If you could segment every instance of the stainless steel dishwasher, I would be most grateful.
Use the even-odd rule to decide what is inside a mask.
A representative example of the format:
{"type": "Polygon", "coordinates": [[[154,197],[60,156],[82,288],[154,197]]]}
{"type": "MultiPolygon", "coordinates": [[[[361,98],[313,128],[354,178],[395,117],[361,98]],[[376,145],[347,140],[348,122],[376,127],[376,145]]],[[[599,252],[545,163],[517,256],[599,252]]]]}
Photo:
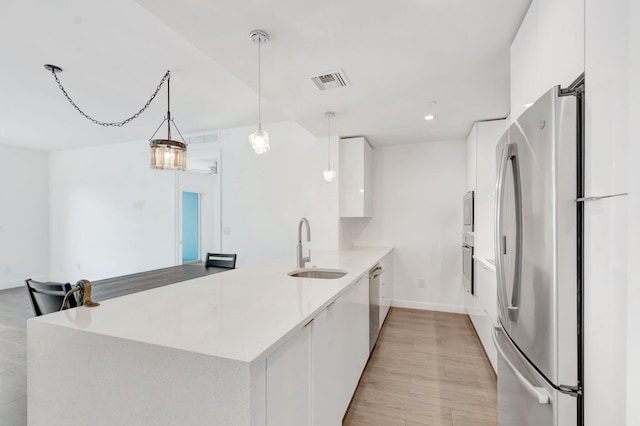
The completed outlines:
{"type": "Polygon", "coordinates": [[[378,263],[369,272],[369,315],[370,337],[370,352],[373,350],[379,333],[380,323],[379,324],[380,317],[379,313],[380,307],[380,278],[379,278],[383,271],[383,270],[378,263]]]}

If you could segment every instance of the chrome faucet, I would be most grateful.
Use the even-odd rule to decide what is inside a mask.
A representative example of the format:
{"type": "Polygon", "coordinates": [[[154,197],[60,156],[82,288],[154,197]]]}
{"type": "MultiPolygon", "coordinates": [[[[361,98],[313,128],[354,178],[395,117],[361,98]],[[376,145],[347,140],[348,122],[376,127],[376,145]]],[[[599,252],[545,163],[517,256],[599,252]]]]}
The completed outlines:
{"type": "Polygon", "coordinates": [[[307,242],[311,241],[310,240],[310,227],[309,223],[307,219],[303,217],[300,221],[298,227],[298,234],[297,257],[297,268],[304,268],[307,262],[311,261],[310,250],[309,251],[309,256],[305,257],[303,256],[302,235],[302,228],[303,222],[306,226],[307,242]]]}

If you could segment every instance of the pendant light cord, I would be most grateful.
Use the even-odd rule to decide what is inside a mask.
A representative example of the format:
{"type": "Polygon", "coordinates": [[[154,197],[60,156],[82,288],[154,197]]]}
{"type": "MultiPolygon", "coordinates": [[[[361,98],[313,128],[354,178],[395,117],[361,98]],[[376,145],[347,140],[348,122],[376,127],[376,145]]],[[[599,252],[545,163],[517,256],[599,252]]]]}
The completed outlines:
{"type": "MultiPolygon", "coordinates": [[[[170,107],[170,73],[169,71],[165,74],[167,85],[167,115],[150,138],[152,140],[165,122],[167,122],[167,139],[171,141],[171,125],[173,125],[175,129],[178,133],[183,143],[187,146],[187,144],[182,134],[171,116],[170,107]]],[[[163,80],[164,83],[164,77],[163,80]]]]}
{"type": "Polygon", "coordinates": [[[113,122],[106,122],[100,121],[90,116],[80,109],[80,108],[70,97],[57,76],[55,69],[51,68],[51,72],[61,91],[69,102],[81,115],[95,124],[107,127],[121,127],[127,124],[131,121],[139,117],[150,105],[160,90],[165,81],[170,80],[170,71],[167,71],[161,80],[152,96],[140,110],[130,117],[121,121],[113,122]]]}
{"type": "Polygon", "coordinates": [[[259,39],[258,44],[258,85],[259,91],[258,104],[259,126],[259,130],[263,130],[261,128],[261,47],[262,41],[263,40],[259,39]]]}
{"type": "Polygon", "coordinates": [[[169,75],[167,71],[168,76],[167,81],[167,125],[168,139],[171,140],[171,124],[172,118],[171,120],[170,105],[170,73],[169,75]]]}
{"type": "Polygon", "coordinates": [[[331,168],[330,164],[331,148],[331,139],[330,141],[331,134],[331,130],[330,132],[331,126],[330,127],[331,121],[331,117],[329,114],[328,119],[328,170],[332,169],[331,168]]]}

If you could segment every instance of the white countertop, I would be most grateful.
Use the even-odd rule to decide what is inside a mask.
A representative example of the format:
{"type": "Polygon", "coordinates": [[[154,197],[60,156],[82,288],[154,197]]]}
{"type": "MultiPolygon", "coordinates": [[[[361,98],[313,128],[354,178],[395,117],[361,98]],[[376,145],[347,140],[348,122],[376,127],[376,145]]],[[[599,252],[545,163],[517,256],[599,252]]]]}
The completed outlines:
{"type": "Polygon", "coordinates": [[[496,271],[495,260],[493,259],[486,259],[479,256],[474,255],[473,258],[481,263],[486,268],[495,272],[496,271]]]}
{"type": "Polygon", "coordinates": [[[72,329],[194,352],[244,362],[253,362],[265,358],[284,341],[313,318],[389,252],[392,248],[355,248],[339,252],[315,251],[308,266],[349,270],[343,278],[330,280],[288,277],[287,273],[295,269],[294,258],[216,274],[104,301],[96,308],[81,307],[28,320],[72,329]]]}

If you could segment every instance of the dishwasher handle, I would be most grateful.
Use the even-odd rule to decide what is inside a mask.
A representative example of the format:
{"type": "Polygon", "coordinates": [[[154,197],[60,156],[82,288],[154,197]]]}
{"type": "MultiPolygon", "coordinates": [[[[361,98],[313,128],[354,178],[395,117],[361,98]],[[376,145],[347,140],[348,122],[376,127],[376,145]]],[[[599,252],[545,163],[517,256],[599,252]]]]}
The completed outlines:
{"type": "Polygon", "coordinates": [[[383,267],[377,266],[369,272],[369,277],[370,279],[374,279],[381,275],[384,271],[383,267]]]}

